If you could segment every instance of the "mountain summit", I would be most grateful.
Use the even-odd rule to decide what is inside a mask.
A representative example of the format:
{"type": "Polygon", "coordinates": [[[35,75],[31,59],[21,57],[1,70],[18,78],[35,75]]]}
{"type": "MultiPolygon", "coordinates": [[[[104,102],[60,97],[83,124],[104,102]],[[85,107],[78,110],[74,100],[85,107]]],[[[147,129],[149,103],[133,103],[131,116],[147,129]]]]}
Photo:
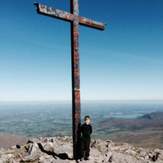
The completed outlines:
{"type": "Polygon", "coordinates": [[[163,161],[163,150],[157,149],[146,149],[127,144],[128,143],[115,143],[110,140],[106,140],[96,139],[92,140],[91,145],[91,147],[90,160],[86,161],[79,161],[81,160],[76,161],[72,159],[72,138],[67,136],[60,137],[58,136],[59,137],[30,138],[24,145],[20,145],[12,146],[11,148],[7,149],[1,149],[0,152],[0,163],[17,163],[22,162],[27,163],[77,163],[75,162],[82,163],[137,163],[151,163],[155,162],[158,163],[162,163],[163,161]]]}

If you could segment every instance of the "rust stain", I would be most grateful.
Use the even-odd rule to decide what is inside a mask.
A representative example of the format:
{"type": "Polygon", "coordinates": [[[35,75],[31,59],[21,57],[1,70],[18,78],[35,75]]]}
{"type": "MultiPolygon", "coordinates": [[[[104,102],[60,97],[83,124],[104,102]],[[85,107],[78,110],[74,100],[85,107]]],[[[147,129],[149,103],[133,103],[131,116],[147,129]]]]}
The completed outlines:
{"type": "MultiPolygon", "coordinates": [[[[76,19],[75,16],[77,16],[80,25],[89,26],[87,27],[95,28],[100,30],[104,30],[105,28],[105,24],[100,22],[94,21],[90,19],[83,17],[77,15],[79,14],[76,14],[80,12],[74,12],[76,13],[74,14],[64,11],[50,7],[45,6],[47,5],[39,4],[35,4],[37,8],[37,12],[41,14],[53,17],[64,20],[71,22],[75,20],[76,19]]],[[[78,7],[77,5],[76,7],[78,7]]]]}

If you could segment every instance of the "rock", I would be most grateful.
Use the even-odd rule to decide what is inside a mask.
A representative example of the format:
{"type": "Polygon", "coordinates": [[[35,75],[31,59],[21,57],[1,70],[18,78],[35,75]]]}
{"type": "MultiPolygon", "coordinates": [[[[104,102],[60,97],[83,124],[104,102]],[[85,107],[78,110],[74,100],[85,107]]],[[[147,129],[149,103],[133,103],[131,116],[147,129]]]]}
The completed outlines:
{"type": "Polygon", "coordinates": [[[0,156],[0,163],[16,163],[16,161],[14,159],[14,155],[12,154],[8,154],[0,156]]]}
{"type": "Polygon", "coordinates": [[[40,163],[55,163],[54,157],[52,156],[47,155],[43,155],[42,157],[41,155],[38,161],[40,163]]]}
{"type": "MultiPolygon", "coordinates": [[[[18,163],[22,162],[29,163],[76,163],[76,161],[72,159],[72,138],[70,137],[65,136],[63,137],[48,137],[42,138],[44,137],[29,139],[27,143],[18,148],[15,147],[8,150],[3,150],[5,149],[0,150],[0,163],[18,163]]],[[[106,140],[106,141],[98,139],[96,139],[91,142],[90,158],[88,161],[82,160],[78,160],[78,163],[154,163],[152,162],[159,163],[163,163],[163,150],[159,149],[150,149],[138,148],[128,144],[127,143],[123,143],[119,144],[115,143],[110,140],[106,140]]]]}
{"type": "Polygon", "coordinates": [[[42,143],[42,145],[44,149],[44,150],[52,152],[54,152],[55,146],[52,142],[48,142],[46,143],[42,143]]]}
{"type": "Polygon", "coordinates": [[[29,146],[29,148],[27,152],[28,155],[24,157],[21,161],[22,162],[27,162],[32,161],[30,162],[37,160],[38,160],[41,155],[41,152],[39,148],[37,143],[33,142],[35,143],[30,143],[29,146]]]}

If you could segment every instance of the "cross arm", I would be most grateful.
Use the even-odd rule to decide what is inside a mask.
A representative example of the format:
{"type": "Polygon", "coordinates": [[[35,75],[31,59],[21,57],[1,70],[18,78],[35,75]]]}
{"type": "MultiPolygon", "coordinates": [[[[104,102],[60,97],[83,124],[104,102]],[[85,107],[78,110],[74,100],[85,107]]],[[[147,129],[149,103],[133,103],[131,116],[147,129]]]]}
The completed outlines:
{"type": "Polygon", "coordinates": [[[82,25],[97,29],[102,30],[106,29],[105,28],[105,24],[104,24],[100,22],[95,21],[84,17],[80,17],[79,15],[79,23],[82,25]]]}
{"type": "MultiPolygon", "coordinates": [[[[64,11],[50,7],[48,7],[45,5],[37,3],[35,3],[37,11],[40,14],[46,15],[48,16],[57,18],[63,20],[68,21],[70,22],[74,20],[74,15],[65,11],[64,11]]],[[[105,25],[102,23],[88,19],[88,18],[78,16],[79,20],[79,23],[82,25],[87,26],[93,28],[100,29],[98,30],[103,30],[105,29],[105,25]]]]}

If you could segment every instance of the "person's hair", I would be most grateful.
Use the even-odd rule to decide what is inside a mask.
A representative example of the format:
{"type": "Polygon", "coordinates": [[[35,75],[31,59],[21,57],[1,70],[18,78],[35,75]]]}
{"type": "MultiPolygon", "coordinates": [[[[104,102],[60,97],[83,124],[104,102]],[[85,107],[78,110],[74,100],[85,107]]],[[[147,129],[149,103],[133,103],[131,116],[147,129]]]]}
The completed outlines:
{"type": "Polygon", "coordinates": [[[87,115],[84,117],[84,121],[86,121],[86,119],[90,119],[90,117],[91,116],[87,115]]]}

